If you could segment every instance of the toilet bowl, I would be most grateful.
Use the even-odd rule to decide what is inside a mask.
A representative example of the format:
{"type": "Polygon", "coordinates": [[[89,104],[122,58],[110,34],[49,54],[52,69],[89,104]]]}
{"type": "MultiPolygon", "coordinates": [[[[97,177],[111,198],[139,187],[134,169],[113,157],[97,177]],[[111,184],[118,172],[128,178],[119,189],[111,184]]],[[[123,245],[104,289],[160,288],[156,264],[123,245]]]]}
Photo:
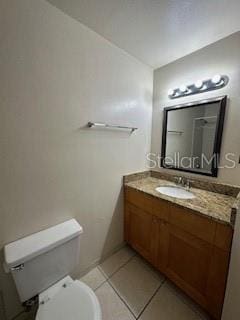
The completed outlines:
{"type": "Polygon", "coordinates": [[[82,282],[78,280],[73,280],[68,276],[56,284],[39,295],[39,307],[36,316],[35,320],[101,320],[101,311],[99,303],[97,298],[95,294],[92,289],[82,282]]]}
{"type": "Polygon", "coordinates": [[[80,237],[83,232],[82,228],[74,218],[63,223],[31,235],[6,245],[4,248],[5,261],[4,266],[6,271],[11,273],[15,282],[19,297],[21,302],[30,305],[37,300],[34,298],[38,295],[38,308],[35,320],[101,320],[101,309],[97,297],[91,288],[79,280],[73,280],[69,275],[72,270],[78,265],[80,256],[80,237]]]}

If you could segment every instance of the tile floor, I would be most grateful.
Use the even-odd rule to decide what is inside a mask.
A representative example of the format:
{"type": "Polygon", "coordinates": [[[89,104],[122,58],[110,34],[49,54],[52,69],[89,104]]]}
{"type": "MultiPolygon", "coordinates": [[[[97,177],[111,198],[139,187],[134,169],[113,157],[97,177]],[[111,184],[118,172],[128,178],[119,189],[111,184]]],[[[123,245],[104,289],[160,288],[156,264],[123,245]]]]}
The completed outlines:
{"type": "Polygon", "coordinates": [[[133,320],[137,319],[142,320],[208,320],[207,315],[191,300],[140,257],[132,250],[128,247],[124,247],[80,279],[91,287],[95,292],[99,299],[102,310],[103,320],[133,320]]]}
{"type": "MultiPolygon", "coordinates": [[[[156,271],[144,260],[131,249],[126,246],[107,259],[80,279],[92,288],[95,292],[99,299],[102,310],[102,320],[133,320],[137,319],[142,320],[210,320],[199,306],[198,306],[178,289],[163,277],[160,273],[156,271]]],[[[13,320],[32,320],[36,317],[24,312],[13,320]]]]}

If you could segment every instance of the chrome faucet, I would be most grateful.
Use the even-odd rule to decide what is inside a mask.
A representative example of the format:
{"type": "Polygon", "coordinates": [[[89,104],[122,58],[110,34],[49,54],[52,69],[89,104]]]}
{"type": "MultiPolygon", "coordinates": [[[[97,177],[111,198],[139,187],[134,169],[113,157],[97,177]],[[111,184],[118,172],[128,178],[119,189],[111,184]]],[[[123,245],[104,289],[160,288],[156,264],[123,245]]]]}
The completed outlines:
{"type": "Polygon", "coordinates": [[[177,181],[177,185],[178,185],[189,190],[191,186],[191,180],[188,179],[181,176],[176,176],[175,179],[177,181]]]}
{"type": "Polygon", "coordinates": [[[192,181],[188,179],[186,179],[185,185],[184,185],[187,190],[189,190],[191,186],[191,183],[192,181]]]}
{"type": "Polygon", "coordinates": [[[184,178],[180,176],[176,176],[175,179],[177,183],[177,185],[179,185],[183,186],[184,184],[184,178]]]}

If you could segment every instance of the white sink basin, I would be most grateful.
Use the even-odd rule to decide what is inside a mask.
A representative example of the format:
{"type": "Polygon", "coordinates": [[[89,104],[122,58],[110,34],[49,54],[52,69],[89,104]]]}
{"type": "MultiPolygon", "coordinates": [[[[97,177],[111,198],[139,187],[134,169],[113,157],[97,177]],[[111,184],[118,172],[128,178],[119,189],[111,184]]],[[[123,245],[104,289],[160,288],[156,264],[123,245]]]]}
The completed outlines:
{"type": "Polygon", "coordinates": [[[162,186],[155,189],[155,190],[160,193],[165,195],[181,199],[191,199],[195,198],[195,195],[191,192],[184,189],[180,187],[174,186],[162,186]]]}

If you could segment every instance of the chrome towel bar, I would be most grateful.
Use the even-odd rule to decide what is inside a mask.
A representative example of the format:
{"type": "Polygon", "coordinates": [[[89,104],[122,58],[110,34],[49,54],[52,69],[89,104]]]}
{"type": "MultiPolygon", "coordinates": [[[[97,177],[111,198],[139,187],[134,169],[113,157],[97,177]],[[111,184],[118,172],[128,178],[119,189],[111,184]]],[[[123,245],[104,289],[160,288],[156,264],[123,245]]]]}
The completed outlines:
{"type": "Polygon", "coordinates": [[[131,133],[138,129],[139,128],[134,127],[130,127],[126,126],[115,125],[103,123],[92,122],[88,122],[87,126],[90,128],[94,127],[111,128],[122,129],[127,130],[131,130],[131,133]]]}

